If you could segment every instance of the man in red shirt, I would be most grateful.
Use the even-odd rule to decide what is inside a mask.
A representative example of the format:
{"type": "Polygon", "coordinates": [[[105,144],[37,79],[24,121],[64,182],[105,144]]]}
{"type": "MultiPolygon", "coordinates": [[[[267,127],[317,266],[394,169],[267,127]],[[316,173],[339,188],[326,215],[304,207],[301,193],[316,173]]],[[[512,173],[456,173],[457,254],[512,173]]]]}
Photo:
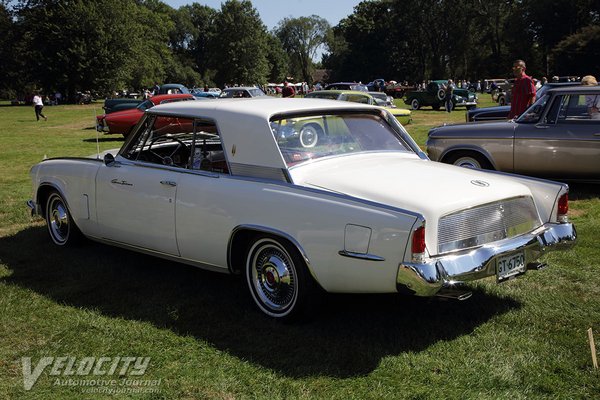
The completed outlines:
{"type": "Polygon", "coordinates": [[[515,79],[512,90],[511,101],[511,109],[508,118],[512,119],[523,113],[528,107],[534,103],[536,95],[536,90],[535,85],[531,77],[525,74],[526,66],[525,62],[522,60],[516,60],[513,64],[513,68],[512,68],[515,79]]]}
{"type": "Polygon", "coordinates": [[[284,86],[282,90],[282,97],[284,98],[295,97],[295,90],[290,86],[289,85],[287,81],[285,81],[284,84],[284,86]]]}

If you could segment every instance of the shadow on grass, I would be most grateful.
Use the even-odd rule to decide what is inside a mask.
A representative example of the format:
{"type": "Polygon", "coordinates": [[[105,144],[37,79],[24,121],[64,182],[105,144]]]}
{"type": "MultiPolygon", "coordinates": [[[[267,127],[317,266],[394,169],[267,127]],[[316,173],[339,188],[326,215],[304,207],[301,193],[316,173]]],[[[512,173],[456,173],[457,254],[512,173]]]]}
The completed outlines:
{"type": "Polygon", "coordinates": [[[0,258],[13,272],[4,282],[33,290],[56,301],[76,307],[93,308],[108,316],[149,322],[158,327],[207,341],[220,350],[290,377],[329,376],[342,378],[365,375],[376,369],[385,356],[421,351],[441,340],[450,340],[472,333],[474,329],[494,316],[521,307],[517,301],[477,292],[470,301],[461,302],[405,297],[398,295],[326,295],[321,309],[312,321],[300,324],[282,324],[265,317],[255,309],[245,288],[243,280],[238,277],[210,272],[91,242],[74,249],[62,249],[51,245],[44,226],[26,229],[11,237],[0,238],[0,258]]]}

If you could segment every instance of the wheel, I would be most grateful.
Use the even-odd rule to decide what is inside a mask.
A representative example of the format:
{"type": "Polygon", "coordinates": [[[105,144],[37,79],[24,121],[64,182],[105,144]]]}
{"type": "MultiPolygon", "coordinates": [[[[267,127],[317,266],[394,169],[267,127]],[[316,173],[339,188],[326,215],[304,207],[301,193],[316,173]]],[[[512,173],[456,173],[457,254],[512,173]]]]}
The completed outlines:
{"type": "Polygon", "coordinates": [[[444,100],[445,96],[445,90],[443,89],[439,89],[437,93],[437,97],[440,101],[444,100]]]}
{"type": "Polygon", "coordinates": [[[413,98],[410,103],[413,110],[418,110],[420,107],[420,103],[418,99],[414,98],[413,98]]]}
{"type": "Polygon", "coordinates": [[[503,106],[506,105],[506,101],[505,96],[500,96],[498,99],[498,101],[499,105],[503,106]]]}
{"type": "Polygon", "coordinates": [[[45,217],[50,237],[55,244],[59,246],[68,246],[79,243],[83,237],[83,236],[73,220],[66,204],[66,203],[60,194],[56,191],[52,191],[49,195],[46,202],[45,217]]]}
{"type": "Polygon", "coordinates": [[[301,128],[299,135],[300,145],[305,148],[311,148],[316,146],[323,131],[317,126],[313,124],[309,124],[301,128]]]}
{"type": "Polygon", "coordinates": [[[493,169],[491,163],[482,155],[478,153],[474,152],[458,152],[446,158],[447,159],[443,161],[457,166],[476,169],[493,169]]]}
{"type": "Polygon", "coordinates": [[[309,305],[314,299],[315,285],[303,260],[296,249],[284,241],[273,236],[261,235],[253,240],[247,251],[245,271],[249,291],[255,303],[262,312],[269,316],[277,319],[286,320],[294,319],[302,315],[306,316],[309,305]]]}

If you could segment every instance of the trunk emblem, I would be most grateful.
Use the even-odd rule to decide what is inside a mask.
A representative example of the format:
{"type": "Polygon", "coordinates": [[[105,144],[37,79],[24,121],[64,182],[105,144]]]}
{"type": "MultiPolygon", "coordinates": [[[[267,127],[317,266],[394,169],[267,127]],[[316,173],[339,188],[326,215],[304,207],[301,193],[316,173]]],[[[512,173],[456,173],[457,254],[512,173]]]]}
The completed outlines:
{"type": "Polygon", "coordinates": [[[485,187],[489,187],[490,185],[489,183],[481,180],[472,180],[471,183],[472,184],[476,186],[485,187]]]}

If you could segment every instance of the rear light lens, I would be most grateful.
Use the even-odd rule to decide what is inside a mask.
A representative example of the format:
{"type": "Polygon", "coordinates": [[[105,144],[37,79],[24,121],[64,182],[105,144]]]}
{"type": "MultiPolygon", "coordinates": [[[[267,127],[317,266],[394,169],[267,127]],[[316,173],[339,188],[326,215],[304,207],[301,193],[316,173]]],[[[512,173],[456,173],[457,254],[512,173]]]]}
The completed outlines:
{"type": "Polygon", "coordinates": [[[559,198],[557,210],[557,221],[563,223],[568,222],[568,208],[569,210],[568,201],[568,193],[565,193],[559,198]]]}
{"type": "Polygon", "coordinates": [[[411,249],[412,255],[412,260],[416,262],[422,262],[425,257],[425,251],[426,247],[425,240],[425,228],[426,227],[422,226],[418,228],[413,232],[411,249]]]}

